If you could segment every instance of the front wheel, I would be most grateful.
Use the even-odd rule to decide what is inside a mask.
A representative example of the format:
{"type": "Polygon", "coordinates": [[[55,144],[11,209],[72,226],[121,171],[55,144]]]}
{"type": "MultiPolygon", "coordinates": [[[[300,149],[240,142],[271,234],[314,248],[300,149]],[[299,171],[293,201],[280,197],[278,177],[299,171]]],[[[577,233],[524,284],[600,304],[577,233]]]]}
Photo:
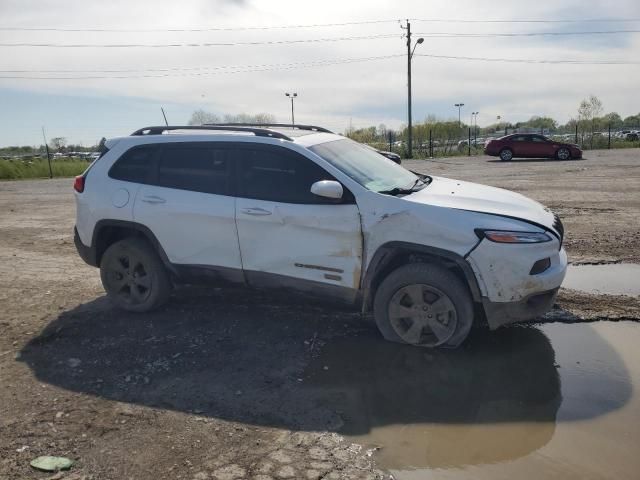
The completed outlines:
{"type": "Polygon", "coordinates": [[[118,307],[125,310],[135,312],[146,312],[157,308],[168,300],[171,290],[171,283],[167,272],[159,256],[150,244],[144,240],[137,238],[126,238],[111,245],[104,253],[100,265],[101,280],[109,299],[118,307]]]}
{"type": "Polygon", "coordinates": [[[556,156],[558,160],[568,160],[571,156],[570,151],[566,148],[561,148],[557,151],[556,156]]]}
{"type": "Polygon", "coordinates": [[[504,161],[511,161],[513,158],[513,153],[510,149],[506,148],[502,150],[499,155],[501,160],[504,161]]]}
{"type": "Polygon", "coordinates": [[[383,280],[376,293],[374,301],[374,315],[377,326],[385,339],[392,341],[423,347],[445,347],[454,348],[460,345],[467,337],[473,323],[473,304],[468,290],[461,280],[449,270],[433,264],[416,263],[400,267],[383,280]]]}

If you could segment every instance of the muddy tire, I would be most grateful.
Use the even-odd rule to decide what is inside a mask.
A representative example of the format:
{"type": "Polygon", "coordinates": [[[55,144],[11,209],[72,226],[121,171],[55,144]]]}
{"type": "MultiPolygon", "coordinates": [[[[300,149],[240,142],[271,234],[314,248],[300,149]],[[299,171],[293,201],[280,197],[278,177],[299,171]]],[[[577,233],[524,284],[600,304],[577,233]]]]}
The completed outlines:
{"type": "Polygon", "coordinates": [[[100,265],[101,280],[110,301],[117,307],[127,311],[136,312],[146,312],[154,309],[165,303],[169,298],[172,288],[169,276],[161,260],[155,250],[147,241],[137,238],[127,238],[111,245],[104,253],[100,265]]]}
{"type": "Polygon", "coordinates": [[[437,347],[454,348],[460,345],[467,337],[473,324],[473,303],[467,287],[457,276],[447,269],[433,264],[415,263],[400,267],[383,280],[376,292],[374,300],[374,319],[385,340],[432,348],[437,347]]]}
{"type": "Polygon", "coordinates": [[[504,148],[504,149],[500,151],[499,156],[502,161],[511,161],[513,158],[513,154],[512,150],[508,148],[504,148]]]}

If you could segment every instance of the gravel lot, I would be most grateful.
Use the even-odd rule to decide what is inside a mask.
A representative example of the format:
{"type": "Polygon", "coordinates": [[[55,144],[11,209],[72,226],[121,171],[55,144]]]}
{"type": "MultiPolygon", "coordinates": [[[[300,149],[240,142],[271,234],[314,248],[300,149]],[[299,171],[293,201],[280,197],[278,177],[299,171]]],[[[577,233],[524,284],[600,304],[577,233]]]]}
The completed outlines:
{"type": "MultiPolygon", "coordinates": [[[[513,327],[491,334],[477,333],[461,351],[408,353],[406,348],[384,344],[370,324],[355,314],[331,305],[311,304],[282,295],[200,288],[180,288],[168,306],[152,314],[140,316],[114,311],[105,300],[97,270],[84,264],[74,250],[72,234],[75,213],[71,179],[0,182],[0,330],[0,478],[53,478],[29,468],[29,460],[39,455],[64,455],[77,461],[70,472],[56,477],[70,479],[151,479],[386,478],[389,474],[372,444],[351,443],[368,432],[367,422],[353,422],[353,413],[340,408],[347,400],[321,376],[340,369],[341,362],[324,361],[334,345],[352,345],[342,350],[370,355],[371,363],[357,357],[364,370],[386,354],[404,361],[380,369],[386,379],[402,373],[405,356],[436,359],[444,376],[450,358],[471,358],[480,345],[493,345],[531,329],[513,327]]],[[[584,160],[569,161],[527,160],[500,163],[489,157],[407,161],[405,166],[422,172],[483,183],[518,191],[549,206],[562,217],[567,231],[566,246],[572,263],[640,262],[640,150],[588,151],[584,160]]],[[[640,319],[639,297],[589,295],[562,289],[556,308],[544,321],[550,323],[640,319]]]]}

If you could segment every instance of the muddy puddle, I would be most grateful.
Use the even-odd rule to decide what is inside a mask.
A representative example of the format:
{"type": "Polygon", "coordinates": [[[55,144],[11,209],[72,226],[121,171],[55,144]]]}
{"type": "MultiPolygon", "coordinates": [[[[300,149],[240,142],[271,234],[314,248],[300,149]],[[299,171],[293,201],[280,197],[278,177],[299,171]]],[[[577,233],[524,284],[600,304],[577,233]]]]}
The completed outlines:
{"type": "Polygon", "coordinates": [[[374,454],[378,464],[392,473],[396,479],[453,478],[581,478],[636,478],[640,469],[640,426],[640,401],[634,392],[640,385],[640,325],[630,322],[600,322],[591,324],[552,324],[524,327],[516,326],[492,332],[474,332],[463,348],[454,351],[434,352],[381,342],[373,334],[328,343],[315,361],[308,367],[305,383],[322,393],[318,401],[338,414],[344,423],[340,432],[353,442],[377,449],[374,454]]]}
{"type": "Polygon", "coordinates": [[[568,288],[594,294],[626,295],[635,296],[640,295],[640,265],[636,264],[605,264],[601,265],[570,265],[567,270],[567,274],[562,286],[568,288]]]}

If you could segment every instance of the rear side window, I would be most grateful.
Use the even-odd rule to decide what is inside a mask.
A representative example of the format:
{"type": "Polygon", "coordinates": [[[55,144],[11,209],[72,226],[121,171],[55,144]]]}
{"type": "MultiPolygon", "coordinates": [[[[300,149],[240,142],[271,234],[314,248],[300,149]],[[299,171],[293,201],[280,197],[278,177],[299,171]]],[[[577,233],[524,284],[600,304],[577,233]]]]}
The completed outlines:
{"type": "Polygon", "coordinates": [[[229,195],[229,183],[230,171],[227,150],[213,148],[209,146],[171,146],[163,148],[159,158],[157,180],[153,183],[159,186],[205,193],[229,195]]]}
{"type": "MultiPolygon", "coordinates": [[[[238,153],[241,157],[241,167],[239,171],[239,188],[243,197],[284,203],[305,204],[314,204],[337,203],[315,195],[310,192],[311,185],[317,181],[324,180],[334,180],[333,176],[312,161],[300,155],[281,148],[271,148],[257,147],[253,149],[242,149],[238,153]]],[[[349,199],[349,192],[345,190],[345,199],[349,199]]]]}
{"type": "Polygon", "coordinates": [[[154,153],[158,150],[155,146],[149,145],[145,145],[132,148],[124,153],[111,168],[109,172],[109,176],[115,179],[132,182],[141,183],[148,183],[152,173],[154,153]]]}

